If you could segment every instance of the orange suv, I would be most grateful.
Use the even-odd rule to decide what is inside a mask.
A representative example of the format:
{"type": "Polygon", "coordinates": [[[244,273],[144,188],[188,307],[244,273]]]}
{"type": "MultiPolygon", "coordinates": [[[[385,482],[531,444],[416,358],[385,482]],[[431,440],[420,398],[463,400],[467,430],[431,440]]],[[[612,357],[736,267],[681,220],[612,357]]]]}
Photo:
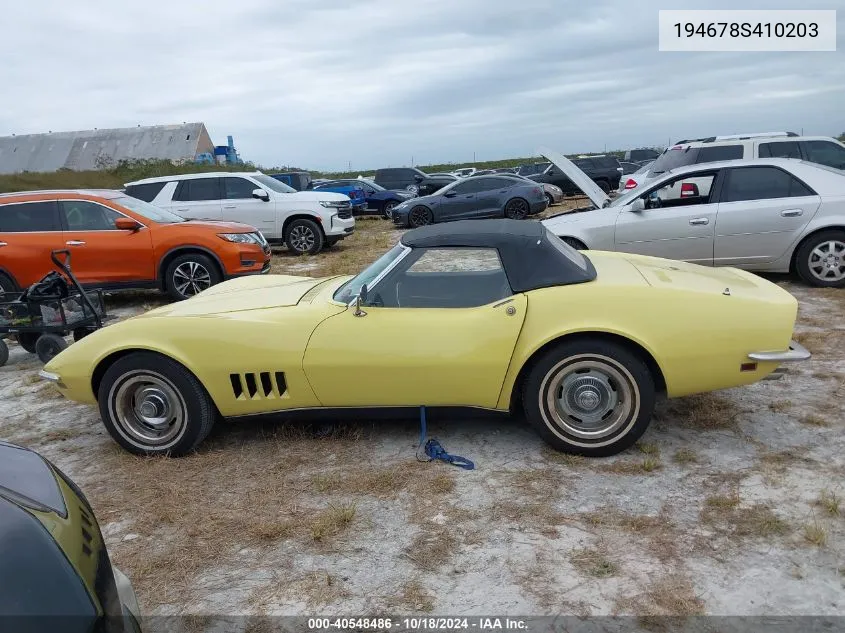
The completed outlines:
{"type": "Polygon", "coordinates": [[[136,288],[158,288],[178,300],[187,298],[225,279],[270,272],[270,249],[263,235],[254,227],[238,223],[187,220],[118,191],[106,190],[69,190],[0,194],[0,292],[26,288],[52,270],[50,251],[58,249],[70,249],[72,271],[83,285],[111,289],[136,288]]]}

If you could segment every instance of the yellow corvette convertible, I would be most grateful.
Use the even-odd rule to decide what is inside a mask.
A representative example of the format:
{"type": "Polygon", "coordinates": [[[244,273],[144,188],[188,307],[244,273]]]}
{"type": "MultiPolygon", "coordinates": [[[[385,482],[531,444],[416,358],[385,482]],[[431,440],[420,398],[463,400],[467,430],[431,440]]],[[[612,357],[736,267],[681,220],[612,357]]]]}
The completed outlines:
{"type": "Polygon", "coordinates": [[[290,276],[249,277],[221,283],[185,301],[168,305],[96,331],[63,351],[45,366],[42,376],[55,382],[68,399],[97,405],[109,434],[133,453],[183,455],[201,443],[218,417],[236,418],[301,409],[373,408],[378,407],[471,407],[505,411],[521,408],[542,437],[556,449],[593,456],[611,455],[630,446],[648,427],[657,396],[673,397],[747,384],[780,374],[780,363],[808,359],[809,353],[791,340],[798,302],[781,288],[752,274],[731,268],[712,269],[680,262],[627,254],[574,250],[536,221],[469,220],[415,228],[360,274],[320,279],[290,276]]]}

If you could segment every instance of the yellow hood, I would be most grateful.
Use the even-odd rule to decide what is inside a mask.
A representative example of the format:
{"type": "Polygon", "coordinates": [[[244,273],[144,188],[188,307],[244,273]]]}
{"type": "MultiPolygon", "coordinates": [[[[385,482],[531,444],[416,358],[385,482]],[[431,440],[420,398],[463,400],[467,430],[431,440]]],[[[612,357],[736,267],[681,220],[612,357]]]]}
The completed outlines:
{"type": "Polygon", "coordinates": [[[214,286],[194,297],[184,301],[167,305],[147,312],[141,318],[168,316],[199,316],[296,305],[307,291],[333,278],[318,278],[282,275],[264,275],[247,277],[231,280],[214,286]]]}

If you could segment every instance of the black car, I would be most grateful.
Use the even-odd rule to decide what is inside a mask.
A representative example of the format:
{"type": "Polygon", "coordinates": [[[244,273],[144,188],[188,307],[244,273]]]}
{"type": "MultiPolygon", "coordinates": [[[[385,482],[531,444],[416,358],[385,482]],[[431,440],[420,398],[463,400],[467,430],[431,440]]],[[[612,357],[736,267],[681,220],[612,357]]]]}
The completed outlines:
{"type": "Polygon", "coordinates": [[[139,633],[137,598],[128,579],[112,565],[93,511],[85,496],[69,478],[50,462],[34,451],[0,441],[0,621],[18,633],[47,631],[65,633],[139,633]]]}
{"type": "Polygon", "coordinates": [[[637,149],[627,150],[624,155],[624,162],[640,163],[658,158],[661,153],[660,151],[653,148],[639,148],[637,149]]]}
{"type": "MultiPolygon", "coordinates": [[[[586,174],[606,193],[617,188],[622,174],[622,169],[617,158],[611,156],[593,156],[581,158],[572,159],[573,163],[586,174]]],[[[580,193],[580,189],[564,174],[553,164],[549,163],[547,168],[540,174],[528,174],[529,178],[538,182],[552,184],[561,188],[565,194],[571,195],[580,193]]]]}
{"type": "Polygon", "coordinates": [[[375,173],[374,182],[385,189],[396,190],[406,189],[417,184],[429,176],[425,173],[418,169],[405,167],[401,168],[388,168],[378,169],[375,173]]]}
{"type": "Polygon", "coordinates": [[[460,179],[446,186],[434,194],[411,199],[394,208],[392,217],[395,224],[412,228],[434,223],[465,219],[500,218],[522,219],[545,210],[547,201],[542,187],[530,181],[514,176],[497,175],[495,176],[476,176],[460,179]]]}

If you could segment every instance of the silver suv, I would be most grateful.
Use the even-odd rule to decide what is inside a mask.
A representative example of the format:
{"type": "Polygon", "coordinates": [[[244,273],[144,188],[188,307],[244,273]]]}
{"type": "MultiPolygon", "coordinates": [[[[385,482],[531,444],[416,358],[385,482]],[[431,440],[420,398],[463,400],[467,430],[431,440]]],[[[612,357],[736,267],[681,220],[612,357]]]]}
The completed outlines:
{"type": "Polygon", "coordinates": [[[845,145],[833,138],[822,136],[800,136],[793,132],[772,132],[768,133],[740,134],[679,141],[667,149],[656,159],[643,179],[638,182],[638,188],[646,186],[666,172],[690,165],[730,160],[751,160],[759,158],[792,158],[820,164],[838,169],[845,169],[845,145]]]}

